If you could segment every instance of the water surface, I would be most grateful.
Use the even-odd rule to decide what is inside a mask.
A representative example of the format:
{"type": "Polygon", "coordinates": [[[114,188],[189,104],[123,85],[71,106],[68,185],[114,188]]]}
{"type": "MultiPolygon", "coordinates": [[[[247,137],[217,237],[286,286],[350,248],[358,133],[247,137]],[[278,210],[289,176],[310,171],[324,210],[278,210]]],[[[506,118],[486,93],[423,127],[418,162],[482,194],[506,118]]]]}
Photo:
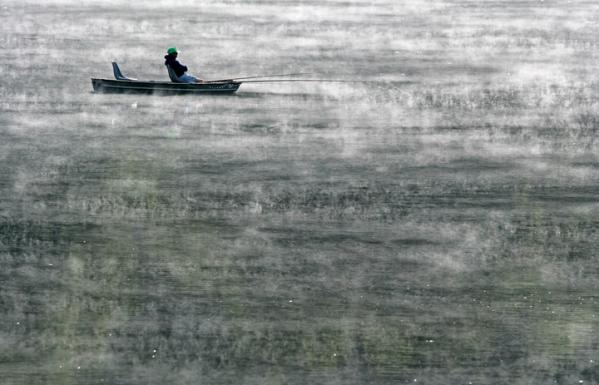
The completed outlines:
{"type": "Polygon", "coordinates": [[[164,1],[133,5],[123,1],[7,1],[0,8],[0,351],[0,377],[5,384],[400,384],[566,384],[599,382],[597,278],[599,192],[597,38],[598,5],[585,1],[430,1],[224,2],[164,1]],[[104,95],[91,93],[90,77],[111,77],[110,60],[118,59],[124,74],[142,79],[167,80],[162,58],[166,47],[178,46],[181,59],[195,74],[210,78],[289,72],[315,72],[315,77],[365,81],[354,83],[243,84],[234,96],[168,96],[104,95]]]}

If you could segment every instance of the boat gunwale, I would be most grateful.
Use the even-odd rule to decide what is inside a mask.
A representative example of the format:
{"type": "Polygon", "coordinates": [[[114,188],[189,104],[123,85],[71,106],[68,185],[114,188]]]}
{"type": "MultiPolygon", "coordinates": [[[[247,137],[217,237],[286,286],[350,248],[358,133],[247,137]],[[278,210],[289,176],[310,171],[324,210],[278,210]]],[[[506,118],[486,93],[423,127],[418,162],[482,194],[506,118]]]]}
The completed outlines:
{"type": "Polygon", "coordinates": [[[96,78],[91,78],[94,91],[104,92],[112,90],[119,90],[124,91],[128,90],[135,91],[160,92],[168,92],[197,93],[203,92],[224,93],[233,93],[238,89],[242,82],[231,81],[227,82],[203,83],[180,83],[157,81],[119,80],[96,78]],[[225,85],[229,85],[229,87],[221,87],[225,85]]]}

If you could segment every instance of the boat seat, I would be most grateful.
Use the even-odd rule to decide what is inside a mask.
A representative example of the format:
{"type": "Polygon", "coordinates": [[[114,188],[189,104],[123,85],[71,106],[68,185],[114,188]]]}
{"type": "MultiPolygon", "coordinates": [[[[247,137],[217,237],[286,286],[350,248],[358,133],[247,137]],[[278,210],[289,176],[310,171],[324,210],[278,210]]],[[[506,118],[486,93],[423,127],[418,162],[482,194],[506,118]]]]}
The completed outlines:
{"type": "Polygon", "coordinates": [[[165,64],[167,68],[169,76],[172,82],[178,83],[182,83],[179,79],[174,70],[169,65],[165,64]]]}
{"type": "Polygon", "coordinates": [[[118,65],[114,60],[112,63],[113,71],[115,79],[120,80],[138,80],[134,78],[130,78],[126,77],[122,74],[118,65]]]}

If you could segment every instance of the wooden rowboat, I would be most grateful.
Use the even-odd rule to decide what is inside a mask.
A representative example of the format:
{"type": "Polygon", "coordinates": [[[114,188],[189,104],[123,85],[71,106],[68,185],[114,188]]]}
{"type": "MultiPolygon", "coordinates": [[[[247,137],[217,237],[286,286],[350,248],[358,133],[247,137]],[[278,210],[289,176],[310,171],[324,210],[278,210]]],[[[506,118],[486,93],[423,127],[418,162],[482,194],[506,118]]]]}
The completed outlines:
{"type": "Polygon", "coordinates": [[[141,81],[136,79],[125,77],[121,72],[116,62],[112,62],[115,79],[105,79],[91,78],[92,85],[95,92],[112,93],[135,93],[152,94],[156,93],[161,94],[204,94],[208,93],[217,94],[230,94],[236,92],[242,82],[232,80],[214,81],[203,83],[188,83],[157,81],[141,81]]]}
{"type": "Polygon", "coordinates": [[[188,94],[209,93],[230,94],[236,92],[241,83],[232,81],[228,82],[200,83],[177,83],[158,81],[119,80],[118,80],[92,78],[92,85],[95,92],[112,93],[138,93],[151,94],[155,93],[168,94],[188,94]]]}

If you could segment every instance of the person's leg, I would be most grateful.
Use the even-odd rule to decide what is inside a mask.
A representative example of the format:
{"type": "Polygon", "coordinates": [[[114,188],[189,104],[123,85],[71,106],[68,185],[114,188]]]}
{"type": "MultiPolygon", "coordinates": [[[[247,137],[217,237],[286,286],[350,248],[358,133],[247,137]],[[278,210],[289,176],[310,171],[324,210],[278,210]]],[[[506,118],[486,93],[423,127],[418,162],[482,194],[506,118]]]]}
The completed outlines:
{"type": "Polygon", "coordinates": [[[191,75],[188,74],[184,74],[178,78],[181,82],[188,83],[199,83],[204,82],[191,75]]]}
{"type": "Polygon", "coordinates": [[[192,75],[186,75],[189,76],[192,80],[193,78],[193,82],[198,83],[203,83],[204,81],[192,75]]]}
{"type": "Polygon", "coordinates": [[[204,81],[192,75],[189,75],[194,79],[195,83],[203,83],[204,81]]]}

